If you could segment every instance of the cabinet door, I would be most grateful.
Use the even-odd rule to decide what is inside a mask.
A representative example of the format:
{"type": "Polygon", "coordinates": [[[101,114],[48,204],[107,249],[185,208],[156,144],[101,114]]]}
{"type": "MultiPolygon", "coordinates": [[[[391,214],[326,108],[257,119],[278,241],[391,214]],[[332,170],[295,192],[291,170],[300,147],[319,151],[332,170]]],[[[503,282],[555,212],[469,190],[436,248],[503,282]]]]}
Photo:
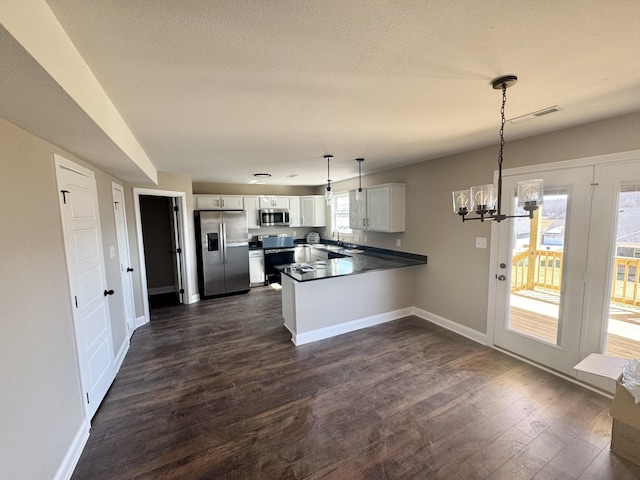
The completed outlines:
{"type": "Polygon", "coordinates": [[[259,201],[258,197],[244,197],[244,208],[246,212],[247,221],[247,225],[248,229],[255,229],[260,228],[259,209],[259,201]]]}
{"type": "Polygon", "coordinates": [[[274,204],[274,208],[282,208],[286,209],[290,208],[290,201],[289,197],[281,197],[277,196],[279,197],[273,197],[275,203],[274,204]]]}
{"type": "Polygon", "coordinates": [[[329,256],[329,252],[328,251],[316,248],[311,248],[311,252],[310,257],[311,262],[324,261],[328,260],[329,256]]]}
{"type": "Polygon", "coordinates": [[[313,197],[300,197],[300,226],[313,226],[313,197]]]}
{"type": "Polygon", "coordinates": [[[254,255],[250,254],[249,260],[249,264],[250,284],[263,284],[265,280],[264,267],[264,259],[263,255],[254,255]]]}
{"type": "Polygon", "coordinates": [[[326,209],[327,211],[326,201],[323,196],[313,196],[313,214],[314,224],[313,226],[317,227],[321,227],[326,226],[326,209]]]}
{"type": "Polygon", "coordinates": [[[354,190],[349,192],[349,204],[350,228],[362,230],[366,229],[366,191],[360,192],[354,190]]]}
{"type": "Polygon", "coordinates": [[[274,197],[270,196],[260,196],[259,199],[259,208],[275,208],[275,201],[274,197]]]}
{"type": "Polygon", "coordinates": [[[244,210],[243,199],[241,196],[221,196],[220,201],[221,209],[226,210],[244,210]]]}
{"type": "Polygon", "coordinates": [[[300,197],[289,197],[289,205],[290,223],[290,227],[299,227],[302,225],[300,219],[300,197]]]}
{"type": "Polygon", "coordinates": [[[390,186],[385,186],[383,187],[375,187],[366,190],[366,198],[367,224],[368,230],[383,231],[390,231],[390,186]]]}
{"type": "Polygon", "coordinates": [[[195,202],[196,204],[196,209],[201,210],[216,210],[221,208],[221,201],[219,196],[215,195],[198,195],[195,202]]]}

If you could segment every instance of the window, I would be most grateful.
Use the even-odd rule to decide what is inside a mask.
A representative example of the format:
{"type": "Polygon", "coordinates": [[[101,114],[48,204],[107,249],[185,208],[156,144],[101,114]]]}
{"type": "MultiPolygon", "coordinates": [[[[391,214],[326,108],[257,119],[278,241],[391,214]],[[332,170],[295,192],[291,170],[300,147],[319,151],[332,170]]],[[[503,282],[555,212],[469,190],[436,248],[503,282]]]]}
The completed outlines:
{"type": "Polygon", "coordinates": [[[348,234],[353,233],[349,226],[349,197],[348,193],[339,193],[334,195],[333,212],[333,228],[341,233],[348,234]]]}

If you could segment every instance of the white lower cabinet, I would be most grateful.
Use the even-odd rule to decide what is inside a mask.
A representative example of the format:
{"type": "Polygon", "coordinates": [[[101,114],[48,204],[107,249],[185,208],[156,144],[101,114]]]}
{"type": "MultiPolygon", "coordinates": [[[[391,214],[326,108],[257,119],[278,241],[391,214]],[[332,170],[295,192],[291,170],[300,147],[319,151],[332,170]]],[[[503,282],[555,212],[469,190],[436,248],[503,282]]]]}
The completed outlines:
{"type": "Polygon", "coordinates": [[[249,250],[249,262],[250,284],[251,286],[263,285],[265,281],[264,256],[263,250],[249,250]]]}

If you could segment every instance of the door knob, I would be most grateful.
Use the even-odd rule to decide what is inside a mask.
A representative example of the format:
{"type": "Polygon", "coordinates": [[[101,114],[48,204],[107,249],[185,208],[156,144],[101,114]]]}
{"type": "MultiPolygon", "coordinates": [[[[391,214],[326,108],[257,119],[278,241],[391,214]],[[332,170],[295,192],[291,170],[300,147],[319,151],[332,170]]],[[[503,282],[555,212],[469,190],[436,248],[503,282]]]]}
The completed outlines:
{"type": "Polygon", "coordinates": [[[506,276],[504,275],[501,275],[497,276],[497,279],[501,281],[505,281],[506,280],[506,276]]]}
{"type": "Polygon", "coordinates": [[[134,268],[128,267],[126,271],[128,272],[132,272],[135,270],[133,269],[134,268]]]}
{"type": "Polygon", "coordinates": [[[114,290],[104,290],[104,296],[112,295],[114,294],[114,290]]]}

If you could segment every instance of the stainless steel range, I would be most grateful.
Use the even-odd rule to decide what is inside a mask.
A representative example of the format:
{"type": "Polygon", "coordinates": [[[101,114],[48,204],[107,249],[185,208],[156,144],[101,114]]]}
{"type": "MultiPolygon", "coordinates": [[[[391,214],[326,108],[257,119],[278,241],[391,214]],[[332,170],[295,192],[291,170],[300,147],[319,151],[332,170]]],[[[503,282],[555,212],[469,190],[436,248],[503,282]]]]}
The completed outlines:
{"type": "Polygon", "coordinates": [[[275,267],[279,265],[287,265],[295,262],[295,251],[293,237],[281,236],[265,237],[262,237],[262,244],[264,251],[265,272],[266,278],[268,283],[280,283],[280,273],[275,267]]]}

